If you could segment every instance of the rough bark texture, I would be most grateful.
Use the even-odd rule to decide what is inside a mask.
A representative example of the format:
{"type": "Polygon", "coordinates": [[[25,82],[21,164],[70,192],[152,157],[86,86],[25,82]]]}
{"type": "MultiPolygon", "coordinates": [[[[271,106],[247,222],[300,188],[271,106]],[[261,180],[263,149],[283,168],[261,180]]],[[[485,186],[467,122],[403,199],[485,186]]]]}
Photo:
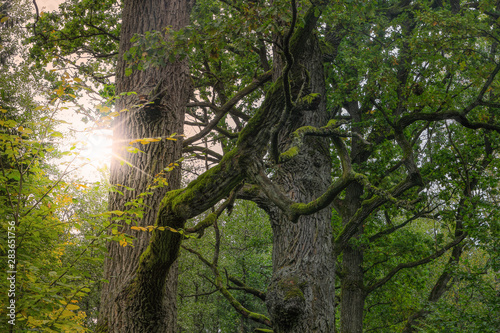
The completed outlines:
{"type": "MultiPolygon", "coordinates": [[[[142,107],[133,107],[143,103],[136,95],[118,100],[116,111],[127,109],[116,118],[114,130],[114,142],[110,181],[123,195],[116,192],[110,193],[109,209],[124,211],[130,208],[124,205],[141,193],[146,192],[148,185],[153,185],[153,177],[158,174],[170,163],[174,162],[181,157],[182,141],[164,140],[173,133],[182,134],[185,106],[191,93],[188,68],[186,61],[170,63],[164,67],[135,72],[129,76],[124,75],[127,64],[123,59],[123,55],[132,45],[130,41],[134,35],[171,26],[175,31],[189,23],[190,0],[173,0],[169,1],[153,0],[145,1],[133,0],[124,2],[118,64],[116,75],[117,94],[124,92],[135,92],[139,95],[149,95],[153,89],[165,93],[163,97],[154,100],[142,107]],[[133,154],[124,149],[131,141],[142,138],[157,138],[162,136],[163,140],[145,145],[138,143],[133,145],[144,152],[133,154]],[[126,190],[122,185],[135,190],[126,190]]],[[[130,284],[137,270],[140,256],[146,248],[150,239],[150,233],[131,230],[129,225],[123,223],[118,231],[136,236],[133,246],[122,247],[116,242],[109,242],[108,247],[109,255],[105,264],[105,275],[108,282],[103,286],[99,324],[100,330],[107,332],[175,332],[176,320],[176,305],[177,271],[175,264],[171,269],[168,279],[159,283],[157,290],[140,290],[134,295],[135,299],[124,297],[130,293],[130,284]]],[[[166,175],[168,186],[153,190],[155,194],[143,197],[145,210],[143,218],[137,221],[140,226],[154,225],[161,199],[165,196],[166,192],[180,187],[180,170],[176,169],[166,175]]]]}
{"type": "MultiPolygon", "coordinates": [[[[327,208],[311,215],[300,217],[297,223],[292,223],[282,211],[276,208],[269,210],[273,231],[273,276],[266,297],[266,302],[273,324],[273,329],[275,333],[312,332],[334,332],[334,323],[335,267],[332,248],[331,210],[327,208]]],[[[278,166],[273,180],[291,200],[298,202],[309,202],[324,193],[330,184],[330,157],[328,139],[309,137],[298,154],[291,160],[278,166]]],[[[320,104],[314,110],[293,110],[291,115],[280,135],[280,151],[286,150],[290,143],[290,133],[302,126],[324,126],[328,121],[325,103],[324,79],[320,52],[316,38],[312,36],[306,45],[307,50],[300,59],[296,59],[291,77],[295,81],[305,79],[304,75],[309,75],[310,83],[302,93],[320,93],[322,97],[320,104]]],[[[292,82],[292,95],[297,82],[292,82]]],[[[275,67],[281,67],[278,62],[275,67]]],[[[275,69],[278,76],[279,71],[275,69]]]]}
{"type": "MultiPolygon", "coordinates": [[[[364,305],[366,294],[364,290],[363,254],[363,249],[349,244],[344,247],[342,259],[341,301],[340,308],[341,317],[340,324],[342,333],[359,333],[363,331],[363,317],[364,305]]],[[[349,186],[346,191],[345,208],[342,218],[344,225],[349,221],[359,207],[361,194],[363,193],[361,184],[355,183],[349,186]]],[[[353,238],[356,239],[363,233],[361,227],[353,238]]]]}
{"type": "MultiPolygon", "coordinates": [[[[348,243],[344,247],[342,259],[341,301],[340,308],[340,331],[343,333],[361,333],[363,329],[363,314],[366,295],[364,288],[363,251],[361,248],[348,243]]],[[[362,185],[358,183],[353,183],[346,188],[346,196],[342,204],[341,211],[342,221],[344,226],[348,223],[361,206],[364,191],[362,185]]],[[[363,148],[358,139],[354,138],[351,149],[351,159],[354,164],[359,164],[365,160],[367,156],[363,152],[363,148]]],[[[361,113],[357,102],[352,102],[348,104],[348,111],[355,123],[361,122],[361,113]]],[[[356,239],[362,235],[363,230],[360,226],[353,238],[356,239]]],[[[352,130],[361,133],[362,129],[355,125],[352,130]]]]}

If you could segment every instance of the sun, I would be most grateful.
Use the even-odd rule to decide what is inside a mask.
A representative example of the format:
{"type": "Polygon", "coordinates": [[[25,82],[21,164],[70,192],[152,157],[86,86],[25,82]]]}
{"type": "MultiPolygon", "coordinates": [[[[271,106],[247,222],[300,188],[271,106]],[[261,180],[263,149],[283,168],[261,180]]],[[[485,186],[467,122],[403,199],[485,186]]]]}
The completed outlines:
{"type": "Polygon", "coordinates": [[[87,133],[85,137],[82,141],[82,148],[80,154],[80,156],[88,161],[88,163],[98,168],[110,164],[112,151],[112,130],[94,130],[94,131],[87,133]]]}

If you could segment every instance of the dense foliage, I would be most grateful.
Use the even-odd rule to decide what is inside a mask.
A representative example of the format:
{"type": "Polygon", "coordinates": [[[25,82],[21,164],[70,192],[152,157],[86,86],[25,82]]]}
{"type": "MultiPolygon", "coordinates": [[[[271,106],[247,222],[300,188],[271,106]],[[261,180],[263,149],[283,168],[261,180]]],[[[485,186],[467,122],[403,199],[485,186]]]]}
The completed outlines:
{"type": "MultiPolygon", "coordinates": [[[[93,330],[96,325],[105,241],[119,241],[123,247],[134,245],[133,237],[121,234],[119,220],[142,232],[173,232],[184,240],[178,261],[178,332],[251,332],[273,328],[266,291],[281,267],[273,267],[273,242],[277,242],[275,210],[278,206],[294,227],[302,217],[324,209],[332,210],[332,254],[336,261],[335,325],[340,332],[497,332],[500,325],[499,189],[500,107],[499,3],[492,1],[278,1],[198,0],[191,10],[191,24],[178,32],[170,27],[133,36],[133,46],[126,53],[127,75],[187,58],[194,92],[186,106],[184,161],[165,161],[165,174],[181,166],[187,188],[165,196],[156,226],[141,226],[143,192],[123,211],[106,212],[107,181],[93,184],[70,175],[76,148],[62,144],[68,134],[60,132],[57,114],[69,104],[90,124],[106,130],[122,110],[111,110],[117,98],[113,79],[120,40],[121,4],[113,1],[68,1],[54,13],[38,13],[29,21],[26,4],[5,2],[0,8],[1,35],[0,202],[2,271],[16,270],[16,327],[60,332],[93,330]],[[283,192],[282,165],[301,158],[302,149],[318,138],[328,138],[332,184],[325,195],[303,204],[296,204],[293,191],[283,192]],[[324,73],[324,97],[311,88],[311,76],[302,57],[307,37],[318,41],[324,73]],[[292,126],[299,114],[315,111],[322,104],[329,118],[322,126],[292,126]],[[16,267],[8,269],[9,229],[15,225],[16,267]],[[191,219],[177,228],[165,223],[172,215],[191,219]],[[98,100],[96,108],[82,106],[87,95],[98,100]],[[243,166],[236,163],[247,156],[258,161],[250,161],[243,166]],[[350,327],[349,318],[356,318],[357,328],[350,327]]],[[[128,153],[141,154],[141,147],[154,144],[162,138],[138,138],[129,144],[128,153]]],[[[140,109],[155,97],[157,86],[149,96],[143,96],[135,106],[140,109]]],[[[302,294],[302,284],[287,293],[290,299],[302,294]]],[[[164,186],[163,172],[150,186],[164,186]]],[[[7,295],[3,294],[1,315],[5,317],[7,295]]],[[[1,280],[2,290],[8,290],[9,280],[1,280]]],[[[126,191],[114,183],[111,191],[126,191]]],[[[168,140],[176,140],[176,133],[167,133],[168,140]]]]}

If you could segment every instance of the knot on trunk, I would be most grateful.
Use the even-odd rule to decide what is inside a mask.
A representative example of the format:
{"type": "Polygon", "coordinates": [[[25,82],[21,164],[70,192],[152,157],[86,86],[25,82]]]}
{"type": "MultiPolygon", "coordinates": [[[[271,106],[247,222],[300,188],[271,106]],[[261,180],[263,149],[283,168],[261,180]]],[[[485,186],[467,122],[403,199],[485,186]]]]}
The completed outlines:
{"type": "Polygon", "coordinates": [[[167,113],[167,109],[165,105],[153,103],[151,102],[145,102],[139,110],[140,113],[138,115],[142,118],[144,123],[151,124],[153,125],[156,124],[164,118],[166,113],[167,113]]]}
{"type": "Polygon", "coordinates": [[[291,327],[300,317],[306,306],[304,293],[303,291],[306,283],[299,280],[299,278],[295,276],[286,276],[272,282],[266,295],[266,304],[273,322],[277,324],[281,327],[291,327]]]}

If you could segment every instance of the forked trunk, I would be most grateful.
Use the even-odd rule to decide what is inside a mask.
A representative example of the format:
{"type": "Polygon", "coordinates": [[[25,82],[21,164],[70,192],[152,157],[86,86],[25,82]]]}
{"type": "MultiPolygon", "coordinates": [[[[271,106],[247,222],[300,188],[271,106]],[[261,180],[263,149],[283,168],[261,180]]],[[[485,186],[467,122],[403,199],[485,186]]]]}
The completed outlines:
{"type": "MultiPolygon", "coordinates": [[[[316,332],[329,333],[334,332],[335,263],[333,259],[332,246],[331,210],[327,208],[315,214],[301,217],[295,225],[287,219],[279,209],[271,209],[270,214],[273,231],[273,277],[266,296],[266,302],[273,324],[274,333],[299,333],[316,332]]],[[[331,179],[329,143],[326,138],[308,137],[299,154],[290,161],[279,166],[273,179],[292,200],[299,202],[308,202],[320,196],[327,188],[331,179]]],[[[289,142],[291,132],[302,126],[324,126],[328,121],[325,102],[325,87],[321,57],[317,41],[315,37],[309,39],[307,50],[301,59],[296,59],[292,77],[296,80],[302,75],[309,75],[310,83],[302,94],[319,93],[322,99],[318,107],[312,110],[294,110],[284,129],[280,133],[280,150],[284,152],[289,142]]]]}

